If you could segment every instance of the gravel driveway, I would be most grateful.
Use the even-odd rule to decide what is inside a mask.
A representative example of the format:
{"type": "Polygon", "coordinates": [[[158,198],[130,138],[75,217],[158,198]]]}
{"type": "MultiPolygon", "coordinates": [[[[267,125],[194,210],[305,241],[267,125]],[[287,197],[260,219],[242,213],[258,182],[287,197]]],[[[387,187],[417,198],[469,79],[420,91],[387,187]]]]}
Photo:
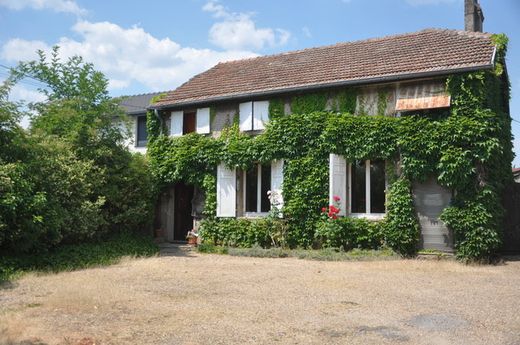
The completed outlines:
{"type": "Polygon", "coordinates": [[[323,262],[292,259],[268,259],[196,254],[190,251],[167,256],[145,259],[129,259],[115,266],[42,276],[28,276],[0,289],[0,344],[263,344],[493,344],[520,345],[520,261],[510,261],[498,266],[466,266],[456,262],[412,260],[361,262],[323,262]]]}

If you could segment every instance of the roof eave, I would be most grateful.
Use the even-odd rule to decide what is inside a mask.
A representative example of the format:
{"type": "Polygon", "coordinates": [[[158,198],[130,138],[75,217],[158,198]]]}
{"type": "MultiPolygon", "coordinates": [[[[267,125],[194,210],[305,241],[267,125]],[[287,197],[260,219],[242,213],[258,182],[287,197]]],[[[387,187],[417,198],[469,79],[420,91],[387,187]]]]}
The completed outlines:
{"type": "Polygon", "coordinates": [[[356,86],[364,84],[371,84],[391,82],[423,78],[443,76],[460,73],[471,72],[480,70],[491,69],[494,67],[494,58],[493,56],[490,64],[450,69],[446,70],[420,72],[369,78],[342,81],[319,84],[315,84],[262,91],[213,97],[204,99],[175,103],[170,103],[155,105],[150,105],[147,109],[155,109],[159,110],[179,108],[189,106],[193,106],[211,103],[260,97],[264,97],[297,92],[318,90],[328,88],[348,86],[356,86]]]}

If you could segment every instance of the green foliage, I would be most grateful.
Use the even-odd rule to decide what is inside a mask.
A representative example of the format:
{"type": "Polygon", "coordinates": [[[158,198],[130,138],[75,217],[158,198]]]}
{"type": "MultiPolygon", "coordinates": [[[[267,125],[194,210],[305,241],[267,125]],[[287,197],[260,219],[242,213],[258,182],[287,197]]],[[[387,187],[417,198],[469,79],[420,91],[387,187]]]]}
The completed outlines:
{"type": "Polygon", "coordinates": [[[411,191],[411,185],[410,181],[403,177],[401,177],[391,185],[387,198],[387,212],[383,227],[384,227],[383,236],[386,244],[395,251],[404,255],[413,255],[416,251],[419,238],[419,226],[414,207],[411,191]]]}
{"type": "Polygon", "coordinates": [[[373,249],[377,249],[381,247],[383,243],[384,223],[379,221],[371,221],[364,219],[360,219],[348,217],[342,217],[337,219],[323,219],[318,222],[316,228],[315,236],[319,247],[332,248],[339,248],[343,250],[350,250],[354,248],[373,249]]]}
{"type": "Polygon", "coordinates": [[[384,116],[386,112],[388,101],[388,91],[380,91],[378,94],[377,110],[377,114],[381,116],[384,116]]]}
{"type": "Polygon", "coordinates": [[[251,247],[256,245],[263,247],[278,247],[285,243],[286,221],[282,219],[276,219],[269,217],[256,219],[247,219],[243,218],[239,219],[224,218],[222,219],[207,219],[203,220],[199,231],[202,239],[213,244],[218,245],[240,247],[251,247]]]}
{"type": "Polygon", "coordinates": [[[355,114],[356,109],[357,97],[357,93],[356,89],[350,88],[351,89],[346,89],[339,92],[336,98],[337,104],[337,110],[342,113],[355,114]]]}
{"type": "Polygon", "coordinates": [[[0,282],[12,279],[12,278],[25,272],[37,271],[40,272],[55,272],[81,269],[91,267],[108,265],[116,263],[123,257],[127,256],[138,257],[146,257],[158,254],[158,248],[151,238],[128,233],[122,233],[107,238],[100,242],[87,242],[80,244],[68,245],[64,245],[44,254],[13,254],[0,256],[0,282]]]}
{"type": "Polygon", "coordinates": [[[285,107],[283,99],[277,98],[278,99],[273,99],[269,101],[269,118],[271,119],[278,118],[284,116],[285,112],[285,107]]]}
{"type": "Polygon", "coordinates": [[[305,114],[315,112],[324,111],[326,106],[328,97],[327,93],[323,92],[316,92],[318,93],[303,94],[296,96],[292,98],[291,107],[291,112],[297,114],[305,114]]]}
{"type": "Polygon", "coordinates": [[[44,252],[56,246],[67,243],[76,243],[101,237],[105,234],[120,231],[146,231],[152,219],[155,190],[145,159],[141,156],[130,154],[124,145],[125,136],[116,120],[123,115],[116,100],[108,98],[106,79],[89,64],[84,63],[80,57],[74,57],[65,62],[59,61],[56,47],[49,62],[42,51],[38,61],[21,63],[0,89],[0,119],[1,123],[0,156],[0,250],[15,252],[44,252]],[[43,102],[30,104],[32,120],[29,133],[15,125],[21,114],[20,105],[9,102],[7,96],[11,88],[22,75],[34,76],[49,86],[43,91],[47,99],[43,102]]]}

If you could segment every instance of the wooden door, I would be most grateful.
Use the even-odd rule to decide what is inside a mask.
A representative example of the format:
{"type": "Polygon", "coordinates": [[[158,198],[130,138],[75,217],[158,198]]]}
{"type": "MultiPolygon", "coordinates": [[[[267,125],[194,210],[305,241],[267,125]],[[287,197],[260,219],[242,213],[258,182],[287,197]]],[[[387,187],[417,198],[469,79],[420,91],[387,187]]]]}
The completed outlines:
{"type": "Polygon", "coordinates": [[[174,211],[174,241],[185,241],[186,239],[187,232],[193,228],[192,207],[193,192],[194,190],[193,186],[182,184],[184,183],[180,183],[175,186],[174,211]]]}

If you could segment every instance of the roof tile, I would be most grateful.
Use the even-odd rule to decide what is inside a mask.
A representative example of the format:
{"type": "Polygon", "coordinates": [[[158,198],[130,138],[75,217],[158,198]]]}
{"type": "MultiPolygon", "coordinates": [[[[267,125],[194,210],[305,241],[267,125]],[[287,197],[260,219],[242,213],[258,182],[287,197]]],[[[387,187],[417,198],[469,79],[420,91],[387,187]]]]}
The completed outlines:
{"type": "Polygon", "coordinates": [[[312,48],[279,54],[220,63],[208,70],[193,77],[154,105],[160,107],[214,100],[224,97],[234,97],[258,92],[281,91],[285,89],[307,86],[322,86],[339,82],[360,81],[381,77],[394,77],[424,72],[449,72],[460,68],[485,67],[491,64],[494,51],[491,34],[443,29],[428,29],[418,32],[312,48]]]}

